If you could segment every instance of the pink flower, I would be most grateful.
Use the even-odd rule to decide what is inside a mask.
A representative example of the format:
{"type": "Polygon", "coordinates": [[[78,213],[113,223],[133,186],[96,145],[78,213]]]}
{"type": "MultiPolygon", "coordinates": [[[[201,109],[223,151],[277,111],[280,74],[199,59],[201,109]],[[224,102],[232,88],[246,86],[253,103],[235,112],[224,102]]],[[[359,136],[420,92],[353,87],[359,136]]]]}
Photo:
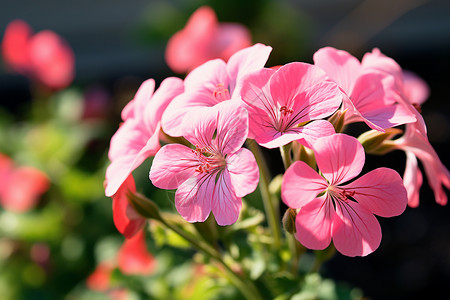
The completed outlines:
{"type": "Polygon", "coordinates": [[[170,68],[176,72],[183,73],[191,70],[205,62],[212,59],[219,58],[226,61],[236,52],[251,45],[251,39],[249,31],[243,25],[231,23],[218,23],[214,10],[207,6],[202,6],[194,12],[186,24],[185,28],[173,35],[169,41],[166,50],[166,60],[170,68]]]}
{"type": "Polygon", "coordinates": [[[241,207],[241,198],[255,190],[259,179],[258,167],[252,154],[249,150],[241,148],[247,136],[248,130],[248,115],[246,110],[238,105],[238,101],[226,101],[214,107],[198,109],[193,113],[186,116],[185,130],[184,137],[195,146],[195,150],[179,144],[173,144],[165,145],[155,156],[150,172],[150,178],[155,186],[165,189],[177,189],[175,196],[175,206],[183,218],[190,222],[204,222],[212,210],[218,225],[230,225],[237,221],[241,207]]]}
{"type": "MultiPolygon", "coordinates": [[[[419,191],[423,181],[423,177],[418,165],[417,157],[421,161],[428,179],[428,183],[433,191],[437,203],[441,205],[447,205],[448,199],[443,186],[450,190],[450,173],[447,168],[443,165],[428,139],[426,125],[418,110],[414,110],[417,121],[413,123],[406,124],[406,130],[403,136],[398,139],[393,141],[393,145],[398,149],[405,151],[406,155],[406,166],[403,178],[405,186],[408,192],[408,205],[416,208],[419,204],[419,191]]],[[[420,110],[420,105],[425,102],[429,94],[429,90],[427,85],[422,79],[411,73],[404,73],[401,88],[404,96],[406,100],[420,110]]]]}
{"type": "Polygon", "coordinates": [[[135,236],[131,238],[127,238],[119,250],[117,255],[118,267],[124,274],[129,275],[148,275],[154,272],[156,267],[156,261],[154,257],[147,250],[145,242],[145,231],[141,229],[135,236]]]}
{"type": "Polygon", "coordinates": [[[50,187],[50,181],[46,174],[35,168],[27,166],[15,167],[11,159],[4,155],[0,154],[0,204],[7,210],[21,213],[29,210],[36,206],[40,198],[50,187]]]}
{"type": "Polygon", "coordinates": [[[94,291],[100,291],[104,292],[110,289],[111,281],[111,277],[112,273],[115,268],[114,264],[109,261],[104,261],[97,265],[97,266],[93,273],[90,274],[86,280],[86,284],[88,288],[94,291]]]}
{"type": "Polygon", "coordinates": [[[128,200],[127,194],[130,192],[135,193],[136,189],[134,179],[132,175],[129,175],[128,177],[120,187],[116,193],[112,196],[113,202],[113,217],[114,223],[118,231],[122,234],[127,238],[131,238],[132,237],[143,228],[146,222],[145,218],[138,214],[130,204],[128,200]]]}
{"type": "Polygon", "coordinates": [[[222,59],[217,59],[206,62],[192,71],[185,79],[185,92],[174,99],[167,108],[162,117],[162,125],[164,132],[172,136],[180,136],[183,134],[181,124],[186,114],[190,111],[196,110],[200,107],[209,107],[230,99],[239,97],[241,86],[241,80],[246,74],[263,68],[272,48],[261,44],[256,45],[236,52],[226,64],[222,59]]]}
{"type": "Polygon", "coordinates": [[[42,84],[52,89],[61,89],[67,87],[73,81],[74,75],[74,55],[72,50],[62,38],[52,31],[46,30],[33,35],[31,29],[28,24],[21,20],[15,20],[10,23],[6,29],[2,45],[3,56],[6,63],[15,71],[31,77],[35,79],[42,84]]]}
{"type": "Polygon", "coordinates": [[[314,145],[314,151],[318,166],[323,177],[301,160],[291,165],[285,174],[282,185],[282,199],[290,207],[300,209],[296,218],[296,238],[305,246],[312,249],[323,249],[327,247],[332,239],[337,250],[346,256],[364,256],[371,253],[379,246],[381,239],[381,231],[380,226],[374,214],[384,217],[392,217],[400,214],[405,210],[407,202],[407,194],[400,176],[396,171],[386,168],[378,168],[347,184],[343,184],[354,178],[361,172],[365,160],[364,149],[356,138],[343,134],[337,134],[318,139],[314,145]]]}
{"type": "Polygon", "coordinates": [[[135,98],[122,110],[122,118],[125,122],[120,127],[111,139],[111,143],[108,155],[111,163],[106,172],[106,183],[105,194],[109,197],[115,194],[128,176],[146,159],[154,155],[160,148],[159,137],[161,129],[160,122],[163,112],[172,99],[183,91],[183,83],[180,78],[171,77],[164,80],[161,84],[158,90],[154,93],[155,83],[153,79],[149,79],[143,83],[137,92],[135,98]]]}
{"type": "Polygon", "coordinates": [[[346,124],[358,121],[363,121],[371,128],[383,132],[384,129],[415,121],[414,115],[410,110],[401,100],[401,96],[396,86],[396,77],[390,72],[398,66],[393,60],[381,54],[377,48],[373,53],[367,53],[364,57],[361,63],[347,52],[329,47],[325,47],[317,51],[314,55],[314,61],[316,65],[322,68],[339,86],[348,97],[344,97],[343,110],[347,109],[346,118],[346,124]]]}
{"type": "Polygon", "coordinates": [[[339,107],[342,101],[342,95],[335,83],[327,80],[327,76],[320,68],[306,63],[295,62],[282,66],[276,70],[270,69],[263,69],[247,76],[244,80],[241,92],[242,99],[245,103],[250,117],[250,125],[249,138],[255,139],[258,144],[268,148],[280,147],[292,141],[297,140],[309,148],[317,138],[321,136],[330,135],[336,133],[331,123],[321,119],[334,113],[339,107]],[[310,122],[303,126],[304,122],[310,122]]]}

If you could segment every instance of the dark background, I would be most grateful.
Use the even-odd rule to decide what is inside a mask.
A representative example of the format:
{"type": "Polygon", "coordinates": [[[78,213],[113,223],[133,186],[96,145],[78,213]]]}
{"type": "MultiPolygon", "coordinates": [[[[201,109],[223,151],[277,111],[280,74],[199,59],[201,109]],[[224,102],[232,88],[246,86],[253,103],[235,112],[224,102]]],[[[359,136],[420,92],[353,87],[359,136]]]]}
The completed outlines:
{"type": "MultiPolygon", "coordinates": [[[[254,1],[144,1],[84,0],[70,1],[38,0],[4,2],[0,11],[0,28],[2,32],[11,19],[22,18],[37,32],[44,29],[52,29],[65,38],[74,50],[76,58],[76,79],[74,84],[83,89],[99,85],[111,91],[111,107],[116,107],[111,116],[111,134],[117,128],[118,113],[144,79],[152,77],[159,82],[166,77],[173,75],[164,62],[164,49],[168,38],[183,26],[191,13],[202,4],[211,5],[216,11],[220,21],[239,22],[249,26],[254,41],[272,45],[273,51],[268,66],[295,61],[312,62],[312,53],[324,46],[331,46],[349,51],[358,58],[375,47],[396,60],[403,68],[418,73],[431,87],[431,96],[422,108],[424,118],[428,126],[429,138],[444,164],[450,166],[449,114],[450,110],[450,1],[436,0],[358,1],[354,0],[254,1]]],[[[379,249],[365,258],[349,258],[338,254],[320,269],[323,275],[362,289],[367,297],[373,299],[427,299],[434,295],[439,295],[438,299],[449,299],[448,285],[450,281],[450,210],[435,203],[433,194],[425,182],[421,190],[420,207],[413,209],[409,208],[399,217],[388,219],[379,218],[383,232],[383,239],[379,249]]],[[[14,111],[20,103],[30,100],[26,78],[3,71],[0,75],[0,103],[14,111]]],[[[403,172],[405,161],[404,153],[396,152],[382,157],[368,157],[368,167],[387,166],[403,172]]]]}

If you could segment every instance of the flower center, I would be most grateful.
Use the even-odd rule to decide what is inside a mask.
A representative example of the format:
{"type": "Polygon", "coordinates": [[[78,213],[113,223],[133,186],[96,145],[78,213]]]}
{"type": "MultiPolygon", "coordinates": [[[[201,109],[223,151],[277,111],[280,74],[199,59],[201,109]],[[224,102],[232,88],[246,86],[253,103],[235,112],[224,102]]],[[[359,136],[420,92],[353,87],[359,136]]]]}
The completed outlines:
{"type": "Polygon", "coordinates": [[[217,84],[213,92],[213,96],[218,102],[222,102],[223,101],[231,99],[228,88],[227,90],[222,82],[221,84],[217,84]]]}
{"type": "Polygon", "coordinates": [[[214,170],[221,170],[226,164],[226,162],[222,155],[218,154],[215,150],[210,147],[202,147],[196,146],[196,148],[191,151],[196,154],[197,158],[200,163],[195,169],[196,172],[203,173],[208,173],[214,170]]]}
{"type": "Polygon", "coordinates": [[[278,131],[283,132],[284,132],[290,128],[293,124],[292,123],[291,116],[293,112],[294,112],[292,108],[287,108],[287,106],[281,106],[279,110],[280,114],[278,122],[278,131]]]}
{"type": "Polygon", "coordinates": [[[334,201],[338,201],[336,200],[342,201],[347,203],[349,201],[353,201],[353,199],[349,198],[354,196],[356,192],[354,191],[350,191],[333,186],[329,186],[326,191],[327,191],[329,195],[333,200],[334,201]]]}

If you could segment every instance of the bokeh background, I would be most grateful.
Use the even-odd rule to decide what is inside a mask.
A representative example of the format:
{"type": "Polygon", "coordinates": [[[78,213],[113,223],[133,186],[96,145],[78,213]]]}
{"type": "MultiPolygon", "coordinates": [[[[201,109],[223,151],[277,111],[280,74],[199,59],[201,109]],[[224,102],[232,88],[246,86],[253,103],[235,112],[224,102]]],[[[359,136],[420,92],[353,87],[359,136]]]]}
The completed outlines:
{"type": "MultiPolygon", "coordinates": [[[[226,1],[174,0],[92,1],[20,0],[3,3],[0,12],[0,37],[10,21],[18,18],[27,21],[35,32],[46,29],[53,30],[65,39],[75,52],[76,78],[69,91],[55,96],[56,110],[69,119],[80,101],[91,105],[90,116],[84,116],[82,126],[61,131],[45,130],[42,137],[55,136],[59,143],[33,144],[34,149],[19,146],[21,152],[15,151],[13,139],[27,138],[19,134],[2,134],[0,150],[14,156],[19,162],[35,164],[52,163],[54,154],[72,170],[58,173],[58,166],[43,166],[56,174],[58,187],[49,191],[65,205],[55,205],[37,213],[32,212],[19,217],[2,211],[0,218],[0,290],[11,290],[11,296],[26,299],[77,298],[86,278],[94,269],[103,249],[119,243],[121,236],[115,231],[111,215],[111,200],[103,196],[103,174],[108,162],[106,156],[110,138],[118,127],[121,108],[132,98],[143,79],[154,78],[158,85],[165,77],[174,75],[165,63],[164,50],[169,37],[182,28],[192,12],[202,5],[209,5],[215,10],[220,22],[236,22],[247,25],[254,41],[270,45],[274,48],[267,65],[276,65],[296,61],[312,62],[312,54],[321,47],[330,46],[346,50],[358,58],[375,47],[396,60],[403,68],[417,73],[429,84],[431,91],[430,99],[422,106],[423,116],[428,126],[429,138],[445,166],[450,165],[450,2],[442,0],[314,0],[280,1],[260,0],[250,1],[232,0],[226,1]],[[30,154],[32,150],[39,152],[38,159],[30,154]],[[31,260],[20,259],[21,255],[30,255],[31,260]],[[51,253],[51,266],[48,257],[51,253]]],[[[366,297],[372,299],[427,299],[434,295],[441,299],[449,298],[448,284],[450,280],[450,207],[437,205],[426,182],[421,191],[421,203],[417,209],[408,208],[400,218],[380,219],[384,238],[379,249],[366,258],[348,258],[338,254],[322,267],[321,274],[344,284],[361,288],[366,297]]],[[[27,78],[7,71],[4,65],[0,72],[0,90],[1,124],[28,122],[25,113],[32,104],[32,86],[27,78]]],[[[368,168],[384,165],[403,171],[405,160],[404,154],[395,152],[386,156],[368,158],[368,168]]],[[[273,170],[277,172],[278,160],[273,158],[273,170]]]]}

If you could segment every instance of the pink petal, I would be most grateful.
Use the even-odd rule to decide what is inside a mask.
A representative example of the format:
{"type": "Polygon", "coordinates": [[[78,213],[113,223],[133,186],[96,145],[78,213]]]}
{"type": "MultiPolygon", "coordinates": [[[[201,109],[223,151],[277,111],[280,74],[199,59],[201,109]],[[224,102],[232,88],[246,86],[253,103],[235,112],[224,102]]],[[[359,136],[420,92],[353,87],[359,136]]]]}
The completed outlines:
{"type": "Polygon", "coordinates": [[[175,205],[177,210],[184,219],[189,222],[205,222],[211,211],[211,202],[214,201],[215,174],[200,174],[195,177],[191,177],[181,184],[177,190],[175,196],[175,205]]]}
{"type": "Polygon", "coordinates": [[[231,182],[234,189],[237,197],[243,197],[248,194],[252,193],[256,188],[258,184],[259,180],[259,171],[258,166],[254,157],[252,153],[248,149],[242,148],[234,154],[228,156],[226,160],[227,162],[227,168],[230,174],[231,182]]]}
{"type": "Polygon", "coordinates": [[[134,170],[148,158],[156,154],[156,153],[160,147],[159,142],[159,129],[146,141],[142,139],[145,136],[140,129],[133,126],[138,126],[135,120],[127,120],[119,129],[111,141],[110,154],[111,163],[106,170],[106,182],[105,195],[109,197],[113,195],[128,176],[134,170]]]}
{"type": "Polygon", "coordinates": [[[209,146],[213,146],[212,140],[217,129],[218,124],[219,112],[216,107],[201,107],[196,110],[189,113],[183,121],[182,126],[184,129],[183,136],[193,145],[199,148],[201,148],[209,146]]]}
{"type": "Polygon", "coordinates": [[[122,185],[112,198],[113,202],[112,206],[114,223],[118,231],[122,234],[127,238],[131,238],[141,229],[142,229],[146,222],[146,219],[139,215],[128,202],[128,198],[127,195],[129,191],[135,193],[136,189],[134,179],[130,174],[122,185]]]}
{"type": "Polygon", "coordinates": [[[230,58],[227,64],[227,71],[231,79],[230,84],[230,93],[233,97],[240,96],[241,82],[245,75],[263,68],[272,50],[273,49],[269,46],[264,45],[259,43],[249,47],[241,50],[237,52],[232,56],[230,58]]]}
{"type": "Polygon", "coordinates": [[[169,144],[162,147],[157,153],[152,163],[149,176],[153,184],[158,187],[164,189],[174,189],[179,187],[184,182],[196,174],[195,169],[200,163],[195,153],[188,147],[178,144],[169,144]]]}
{"type": "Polygon", "coordinates": [[[276,105],[271,96],[267,84],[270,78],[275,71],[272,69],[265,68],[255,72],[251,73],[246,76],[243,80],[243,86],[240,94],[243,100],[247,105],[250,115],[252,114],[252,109],[258,108],[258,110],[267,111],[269,114],[276,109],[274,109],[276,105]]]}
{"type": "Polygon", "coordinates": [[[413,104],[423,104],[427,99],[429,97],[430,91],[428,84],[422,79],[415,74],[411,72],[407,71],[403,71],[403,83],[405,96],[408,101],[413,104]]]}
{"type": "Polygon", "coordinates": [[[285,65],[279,68],[271,77],[269,81],[271,97],[281,106],[286,106],[291,109],[295,96],[315,85],[322,82],[327,79],[325,72],[321,69],[315,66],[306,63],[294,62],[285,65]]]}
{"type": "Polygon", "coordinates": [[[347,190],[356,192],[352,197],[363,207],[374,214],[384,217],[391,217],[399,215],[404,212],[408,201],[407,198],[407,193],[400,175],[395,171],[391,169],[382,167],[384,168],[378,168],[362,176],[351,183],[340,187],[347,190]]]}
{"type": "Polygon", "coordinates": [[[236,222],[239,216],[242,204],[241,198],[236,196],[234,190],[234,186],[232,185],[230,176],[229,172],[225,169],[220,173],[215,186],[214,193],[212,201],[212,211],[216,220],[218,225],[224,226],[226,225],[230,225],[236,222]]]}
{"type": "Polygon", "coordinates": [[[333,223],[333,241],[336,248],[339,252],[347,256],[365,256],[371,253],[377,249],[381,241],[381,228],[375,216],[357,203],[351,201],[345,202],[338,200],[336,203],[336,216],[333,223]]]}
{"type": "Polygon", "coordinates": [[[149,132],[156,132],[156,128],[158,124],[161,120],[163,113],[166,109],[169,104],[176,96],[180,94],[184,91],[184,87],[183,82],[181,79],[174,77],[168,77],[162,81],[159,87],[151,98],[151,101],[149,97],[146,102],[148,102],[143,111],[139,112],[142,114],[143,120],[149,132]]]}
{"type": "Polygon", "coordinates": [[[154,92],[155,86],[155,81],[152,79],[148,79],[141,84],[133,99],[124,107],[121,114],[122,120],[126,121],[127,119],[132,118],[140,118],[143,114],[145,107],[147,103],[151,98],[154,92]]]}
{"type": "Polygon", "coordinates": [[[310,249],[321,250],[325,249],[331,243],[331,238],[333,221],[335,218],[335,211],[331,200],[323,196],[324,197],[317,198],[311,201],[301,208],[297,215],[295,225],[296,223],[296,233],[295,235],[297,239],[301,244],[310,249]]]}
{"type": "Polygon", "coordinates": [[[306,121],[321,119],[329,116],[335,112],[338,109],[342,102],[343,96],[338,87],[335,83],[328,81],[324,81],[309,87],[293,99],[294,105],[294,114],[298,114],[298,117],[296,117],[297,123],[302,123],[306,121]]]}
{"type": "Polygon", "coordinates": [[[301,144],[309,148],[313,148],[313,146],[317,139],[322,137],[329,136],[335,134],[335,130],[333,126],[330,122],[323,120],[315,120],[310,122],[304,126],[298,127],[298,131],[303,135],[299,137],[298,140],[301,144]]]}
{"type": "Polygon", "coordinates": [[[412,152],[406,151],[406,165],[403,177],[403,182],[408,194],[408,206],[413,207],[417,207],[419,204],[420,192],[420,188],[423,182],[423,177],[421,172],[418,166],[418,162],[416,156],[412,152]]]}
{"type": "Polygon", "coordinates": [[[216,141],[218,149],[223,155],[234,153],[241,148],[247,138],[249,125],[247,109],[240,105],[242,101],[235,101],[231,100],[215,105],[219,112],[217,123],[217,132],[216,141]]]}
{"type": "Polygon", "coordinates": [[[380,71],[388,73],[395,77],[395,81],[396,89],[400,89],[402,85],[402,70],[400,66],[393,59],[382,54],[378,48],[374,48],[371,52],[365,54],[362,60],[362,66],[364,70],[369,72],[374,71],[380,71]]]}
{"type": "Polygon", "coordinates": [[[303,161],[295,161],[287,170],[283,178],[281,191],[282,201],[288,206],[292,208],[301,208],[306,205],[318,196],[321,192],[325,191],[328,186],[325,179],[303,161]]]}
{"type": "Polygon", "coordinates": [[[343,183],[357,176],[361,171],[364,165],[365,159],[364,149],[357,139],[351,136],[344,134],[336,134],[327,137],[319,138],[314,144],[314,150],[318,166],[324,177],[328,179],[332,185],[343,183]]]}
{"type": "Polygon", "coordinates": [[[327,47],[320,49],[315,53],[313,58],[315,65],[323,69],[330,78],[334,81],[348,94],[350,94],[357,79],[361,71],[360,62],[346,51],[340,50],[330,47],[327,47]]]}
{"type": "Polygon", "coordinates": [[[229,76],[227,72],[226,64],[223,60],[219,59],[215,59],[206,62],[193,70],[188,74],[185,80],[185,87],[187,91],[191,91],[199,89],[205,89],[210,91],[211,98],[212,98],[214,90],[217,84],[221,83],[228,87],[229,81],[229,76]]]}

